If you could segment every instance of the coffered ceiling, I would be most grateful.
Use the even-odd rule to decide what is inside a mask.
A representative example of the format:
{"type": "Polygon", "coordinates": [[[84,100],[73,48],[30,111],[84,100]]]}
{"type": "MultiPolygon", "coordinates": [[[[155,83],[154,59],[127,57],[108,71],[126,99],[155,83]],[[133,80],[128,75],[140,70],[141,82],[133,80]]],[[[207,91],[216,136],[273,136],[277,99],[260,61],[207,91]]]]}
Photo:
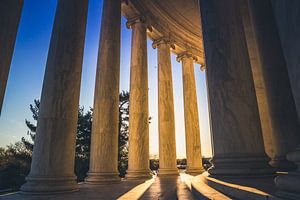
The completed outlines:
{"type": "Polygon", "coordinates": [[[197,63],[204,64],[204,58],[203,49],[201,28],[200,21],[200,15],[199,11],[198,0],[130,0],[128,1],[124,1],[122,8],[123,15],[128,19],[137,15],[141,15],[146,17],[148,23],[152,30],[148,32],[148,36],[153,40],[158,39],[162,37],[167,37],[171,39],[175,44],[175,50],[173,50],[174,53],[179,54],[185,51],[189,51],[195,55],[198,59],[197,63]]]}

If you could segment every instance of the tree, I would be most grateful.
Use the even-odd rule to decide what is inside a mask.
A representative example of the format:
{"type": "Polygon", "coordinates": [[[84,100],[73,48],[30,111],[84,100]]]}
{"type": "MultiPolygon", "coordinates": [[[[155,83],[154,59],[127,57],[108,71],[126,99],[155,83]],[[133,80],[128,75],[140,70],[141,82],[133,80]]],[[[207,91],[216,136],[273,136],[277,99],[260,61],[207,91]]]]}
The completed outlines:
{"type": "MultiPolygon", "coordinates": [[[[27,120],[24,120],[29,130],[27,133],[30,137],[29,139],[22,137],[21,140],[13,144],[8,145],[6,149],[0,149],[0,189],[10,188],[13,190],[18,190],[21,185],[25,182],[25,178],[28,174],[30,170],[33,148],[33,144],[35,137],[36,125],[27,120]]],[[[32,116],[35,121],[37,120],[40,103],[38,100],[34,100],[34,104],[30,104],[30,109],[32,113],[32,116]]]]}
{"type": "Polygon", "coordinates": [[[128,147],[129,127],[129,92],[123,91],[119,94],[119,130],[118,145],[119,143],[118,150],[118,166],[119,172],[121,177],[125,177],[126,171],[128,167],[128,147]]]}
{"type": "Polygon", "coordinates": [[[78,182],[82,182],[86,176],[87,173],[89,169],[90,147],[91,140],[92,120],[93,111],[91,107],[87,112],[84,112],[84,107],[80,107],[78,113],[78,119],[77,128],[76,141],[75,162],[75,173],[77,177],[78,182]]]}
{"type": "Polygon", "coordinates": [[[32,117],[35,122],[34,124],[29,121],[26,119],[25,118],[25,123],[29,130],[26,134],[30,136],[30,140],[26,139],[23,136],[21,140],[24,145],[28,151],[32,154],[33,150],[33,145],[35,137],[36,129],[36,123],[38,118],[38,114],[40,106],[40,101],[35,99],[34,102],[34,104],[30,104],[30,110],[32,113],[32,117]]]}
{"type": "Polygon", "coordinates": [[[152,156],[154,157],[150,159],[150,170],[153,171],[157,172],[159,168],[159,163],[158,154],[157,156],[156,154],[152,156]]]}
{"type": "Polygon", "coordinates": [[[30,168],[31,158],[31,152],[28,151],[25,146],[21,141],[20,141],[10,145],[5,149],[3,148],[0,149],[0,189],[5,189],[10,188],[13,190],[18,190],[21,185],[25,182],[25,178],[29,172],[30,168]]]}
{"type": "MultiPolygon", "coordinates": [[[[36,125],[31,123],[27,120],[24,120],[29,130],[27,133],[30,137],[30,139],[25,139],[23,136],[21,140],[13,144],[8,145],[6,149],[2,148],[0,150],[0,189],[5,189],[10,188],[13,190],[18,190],[21,185],[25,182],[25,178],[28,174],[30,170],[31,161],[33,149],[33,143],[35,136],[36,129],[36,125]]],[[[38,100],[34,100],[34,104],[30,104],[30,109],[32,113],[32,116],[35,121],[37,120],[40,103],[38,100]]]]}

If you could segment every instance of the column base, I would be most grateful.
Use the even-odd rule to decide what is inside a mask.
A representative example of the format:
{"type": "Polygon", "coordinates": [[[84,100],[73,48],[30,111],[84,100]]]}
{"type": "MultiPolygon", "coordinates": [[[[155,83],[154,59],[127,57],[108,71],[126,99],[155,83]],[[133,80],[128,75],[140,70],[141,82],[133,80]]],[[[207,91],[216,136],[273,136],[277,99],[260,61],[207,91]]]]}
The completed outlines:
{"type": "Polygon", "coordinates": [[[283,191],[279,191],[275,193],[275,197],[274,200],[299,200],[300,198],[300,194],[297,194],[283,191]]]}
{"type": "Polygon", "coordinates": [[[193,176],[199,175],[203,173],[204,172],[206,171],[202,168],[193,168],[187,167],[186,172],[184,173],[186,173],[193,176]]]}
{"type": "Polygon", "coordinates": [[[153,177],[151,173],[150,169],[146,170],[127,170],[126,179],[129,180],[142,180],[151,179],[153,177]]]}
{"type": "Polygon", "coordinates": [[[114,172],[89,172],[87,178],[85,178],[85,182],[86,184],[97,185],[110,184],[119,183],[121,180],[118,173],[114,172]]]}
{"type": "Polygon", "coordinates": [[[173,169],[175,168],[165,169],[165,168],[163,169],[159,169],[158,172],[158,176],[160,177],[165,176],[163,177],[168,176],[178,176],[179,174],[179,172],[177,168],[173,169]]]}
{"type": "Polygon", "coordinates": [[[281,175],[275,178],[275,182],[276,186],[280,189],[275,195],[283,199],[298,200],[300,199],[300,173],[296,172],[290,172],[286,175],[281,175]]]}
{"type": "Polygon", "coordinates": [[[208,169],[209,174],[214,177],[245,177],[266,176],[273,176],[275,175],[275,171],[268,163],[270,158],[266,157],[248,157],[244,156],[246,157],[238,157],[222,158],[214,157],[212,160],[213,165],[212,167],[208,169]]]}
{"type": "Polygon", "coordinates": [[[280,199],[299,200],[300,198],[300,145],[298,145],[295,151],[287,154],[287,159],[292,162],[293,162],[298,166],[297,170],[286,173],[288,174],[283,174],[277,177],[276,176],[275,183],[278,188],[279,188],[279,192],[275,193],[276,196],[282,198],[280,199]]]}
{"type": "Polygon", "coordinates": [[[285,172],[293,170],[295,170],[297,167],[294,163],[287,160],[285,155],[281,157],[276,157],[272,159],[269,163],[270,165],[278,171],[282,171],[285,172]]]}
{"type": "Polygon", "coordinates": [[[79,187],[76,180],[76,176],[58,177],[43,177],[31,176],[29,175],[26,179],[27,182],[23,185],[21,186],[21,190],[22,194],[51,194],[62,193],[78,191],[79,187]]]}

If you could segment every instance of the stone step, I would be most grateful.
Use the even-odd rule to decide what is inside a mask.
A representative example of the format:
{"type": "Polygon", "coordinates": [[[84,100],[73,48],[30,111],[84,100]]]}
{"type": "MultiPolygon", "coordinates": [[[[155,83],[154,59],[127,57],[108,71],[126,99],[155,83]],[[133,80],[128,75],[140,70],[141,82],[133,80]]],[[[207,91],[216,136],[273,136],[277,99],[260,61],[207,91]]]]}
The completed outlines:
{"type": "Polygon", "coordinates": [[[274,178],[272,177],[256,178],[220,178],[215,178],[209,177],[207,173],[204,178],[208,186],[209,186],[228,196],[228,197],[232,197],[233,199],[254,200],[264,200],[273,199],[276,189],[274,182],[274,178]]]}
{"type": "Polygon", "coordinates": [[[229,197],[216,190],[208,185],[206,181],[206,173],[204,173],[198,176],[193,176],[186,174],[181,174],[182,179],[185,181],[191,191],[192,191],[193,195],[197,197],[197,199],[205,200],[209,199],[218,200],[228,200],[233,199],[229,197]]]}

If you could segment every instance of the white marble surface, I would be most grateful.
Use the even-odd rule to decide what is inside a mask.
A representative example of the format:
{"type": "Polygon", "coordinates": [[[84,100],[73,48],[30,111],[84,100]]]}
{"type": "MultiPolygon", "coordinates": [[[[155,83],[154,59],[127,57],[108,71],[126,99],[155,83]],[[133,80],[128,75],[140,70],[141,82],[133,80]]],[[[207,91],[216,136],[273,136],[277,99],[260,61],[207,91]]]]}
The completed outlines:
{"type": "Polygon", "coordinates": [[[300,56],[298,56],[300,51],[300,20],[299,22],[300,14],[299,8],[300,6],[300,1],[296,0],[290,0],[286,1],[278,0],[271,0],[275,18],[276,18],[277,26],[281,40],[281,44],[285,58],[288,71],[293,92],[293,96],[295,100],[298,116],[299,122],[300,120],[300,76],[300,69],[299,65],[300,61],[300,56]]]}
{"type": "Polygon", "coordinates": [[[200,132],[198,111],[195,76],[194,71],[194,63],[192,55],[184,55],[181,59],[182,63],[183,85],[184,107],[185,132],[186,144],[187,168],[187,173],[194,174],[192,175],[197,175],[201,174],[204,170],[202,164],[202,158],[200,138],[200,132]]]}
{"type": "Polygon", "coordinates": [[[149,159],[149,121],[148,88],[148,77],[147,54],[147,45],[146,24],[145,24],[139,20],[134,24],[132,26],[132,37],[131,60],[130,83],[130,108],[129,125],[129,151],[128,168],[126,177],[130,179],[135,178],[150,178],[149,159]]]}
{"type": "Polygon", "coordinates": [[[158,46],[158,115],[159,123],[158,121],[159,129],[159,175],[178,174],[176,159],[176,146],[175,129],[174,106],[173,86],[172,75],[172,68],[171,63],[170,50],[171,46],[166,42],[162,41],[158,46]]]}
{"type": "Polygon", "coordinates": [[[250,62],[243,27],[242,20],[240,16],[238,4],[228,0],[221,1],[215,0],[208,1],[204,0],[200,0],[200,5],[202,17],[202,25],[206,62],[207,83],[209,98],[210,114],[213,145],[213,167],[208,171],[214,175],[243,176],[274,173],[268,165],[268,158],[265,153],[255,92],[250,62]]]}
{"type": "Polygon", "coordinates": [[[94,102],[93,123],[91,141],[91,145],[90,168],[86,182],[92,184],[98,184],[109,182],[120,181],[118,174],[118,148],[119,102],[119,90],[120,68],[120,38],[121,16],[121,0],[110,0],[108,1],[104,1],[103,8],[101,35],[99,47],[98,64],[97,63],[96,80],[94,102]]]}
{"type": "Polygon", "coordinates": [[[246,38],[248,50],[251,66],[256,94],[258,105],[259,111],[262,130],[264,142],[265,150],[268,156],[272,159],[274,159],[277,150],[273,140],[272,125],[270,116],[269,109],[267,102],[266,90],[264,82],[264,78],[262,72],[262,64],[259,55],[255,34],[253,28],[252,21],[250,17],[249,8],[248,3],[242,3],[240,4],[243,20],[243,22],[246,38]]]}
{"type": "Polygon", "coordinates": [[[279,35],[272,8],[271,1],[249,1],[250,16],[251,16],[256,43],[259,54],[258,58],[261,62],[261,69],[264,82],[267,99],[267,105],[269,108],[269,115],[272,126],[272,132],[273,144],[276,150],[274,158],[271,162],[272,166],[282,170],[292,169],[294,165],[286,160],[286,154],[294,150],[300,141],[300,133],[299,135],[300,127],[295,104],[292,93],[287,68],[280,41],[279,35]]]}
{"type": "Polygon", "coordinates": [[[38,120],[30,174],[27,178],[27,183],[20,188],[25,192],[42,193],[74,190],[78,188],[74,171],[75,147],[75,143],[77,124],[80,88],[84,45],[86,28],[88,4],[85,0],[77,1],[67,0],[65,1],[59,1],[56,13],[54,25],[51,40],[43,86],[38,120]]]}
{"type": "Polygon", "coordinates": [[[8,78],[14,47],[15,42],[22,10],[24,1],[22,0],[0,0],[0,11],[1,15],[0,20],[0,48],[1,46],[0,55],[0,116],[5,93],[8,78]]]}

